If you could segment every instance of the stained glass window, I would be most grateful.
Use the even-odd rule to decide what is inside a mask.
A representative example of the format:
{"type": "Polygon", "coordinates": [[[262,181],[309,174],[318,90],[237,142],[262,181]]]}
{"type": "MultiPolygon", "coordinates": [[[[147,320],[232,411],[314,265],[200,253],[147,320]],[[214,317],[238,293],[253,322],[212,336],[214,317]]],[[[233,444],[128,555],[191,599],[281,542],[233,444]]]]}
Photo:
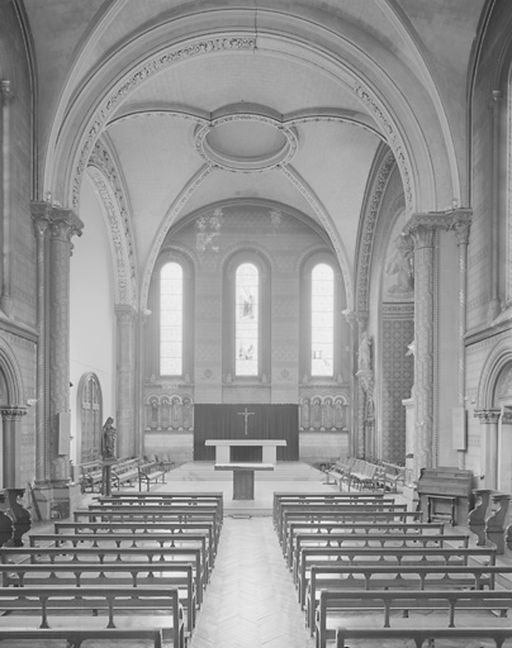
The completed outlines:
{"type": "Polygon", "coordinates": [[[319,263],[313,267],[311,278],[311,376],[333,376],[334,342],[334,273],[332,267],[324,263],[319,263]]]}
{"type": "Polygon", "coordinates": [[[180,264],[173,261],[162,266],[160,274],[160,374],[176,376],[181,375],[183,371],[183,270],[180,264]]]}
{"type": "Polygon", "coordinates": [[[250,263],[243,263],[236,269],[235,290],[235,375],[240,376],[258,376],[259,319],[259,273],[257,267],[250,263]]]}

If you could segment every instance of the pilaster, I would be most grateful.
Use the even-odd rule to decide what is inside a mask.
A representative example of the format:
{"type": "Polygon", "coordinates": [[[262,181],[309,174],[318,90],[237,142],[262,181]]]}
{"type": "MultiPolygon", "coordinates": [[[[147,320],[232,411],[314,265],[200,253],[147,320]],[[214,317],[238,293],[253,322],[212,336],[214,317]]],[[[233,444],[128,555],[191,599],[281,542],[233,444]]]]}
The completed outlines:
{"type": "Polygon", "coordinates": [[[5,79],[0,82],[1,116],[1,141],[2,197],[0,227],[0,232],[2,252],[2,273],[0,299],[0,308],[6,316],[10,316],[11,312],[11,176],[11,106],[14,96],[12,89],[11,81],[5,79]]]}
{"type": "Polygon", "coordinates": [[[118,437],[118,451],[119,457],[138,455],[139,451],[137,436],[141,431],[136,424],[137,419],[136,400],[136,348],[138,336],[137,331],[138,319],[136,310],[130,305],[120,304],[115,307],[117,333],[116,380],[117,405],[116,422],[118,437]]]}
{"type": "Polygon", "coordinates": [[[482,426],[481,440],[480,442],[482,467],[484,472],[483,479],[483,487],[489,489],[497,490],[498,486],[498,427],[501,411],[498,409],[488,409],[486,410],[477,410],[474,414],[479,420],[482,426]]]}

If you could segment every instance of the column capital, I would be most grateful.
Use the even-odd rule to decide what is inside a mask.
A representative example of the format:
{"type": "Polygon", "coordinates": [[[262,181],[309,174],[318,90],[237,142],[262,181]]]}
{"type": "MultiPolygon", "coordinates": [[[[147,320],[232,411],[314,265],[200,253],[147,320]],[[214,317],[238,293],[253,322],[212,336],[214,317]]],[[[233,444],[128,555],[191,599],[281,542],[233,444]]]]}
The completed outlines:
{"type": "Polygon", "coordinates": [[[131,321],[136,319],[138,313],[136,308],[130,304],[115,304],[114,309],[115,314],[118,320],[127,321],[131,321]]]}
{"type": "Polygon", "coordinates": [[[27,414],[26,408],[18,406],[2,406],[0,409],[0,414],[3,419],[8,419],[12,420],[27,414]]]}
{"type": "Polygon", "coordinates": [[[39,233],[43,233],[49,231],[53,238],[61,238],[69,241],[73,235],[81,236],[83,228],[83,223],[73,210],[64,208],[56,204],[44,201],[33,201],[31,205],[32,219],[39,233]]]}
{"type": "Polygon", "coordinates": [[[494,424],[498,422],[501,413],[501,409],[485,409],[487,410],[482,409],[482,410],[474,410],[474,416],[479,419],[480,423],[485,424],[494,424]]]}
{"type": "Polygon", "coordinates": [[[5,79],[0,81],[0,95],[2,99],[3,104],[6,104],[14,98],[14,94],[12,89],[12,85],[10,80],[5,79]]]}
{"type": "Polygon", "coordinates": [[[348,309],[342,310],[342,314],[351,327],[352,327],[353,329],[357,322],[357,316],[355,312],[347,308],[348,309]]]}

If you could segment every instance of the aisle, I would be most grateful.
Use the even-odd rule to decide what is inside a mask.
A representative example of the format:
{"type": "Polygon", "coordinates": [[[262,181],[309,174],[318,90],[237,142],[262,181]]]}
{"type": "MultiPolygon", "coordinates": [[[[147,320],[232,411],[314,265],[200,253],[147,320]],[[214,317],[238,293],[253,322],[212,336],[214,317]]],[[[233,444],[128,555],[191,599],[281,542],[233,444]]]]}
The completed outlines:
{"type": "Polygon", "coordinates": [[[189,648],[309,648],[315,645],[304,625],[304,618],[299,606],[291,574],[287,571],[270,516],[246,519],[225,518],[216,562],[189,648]]]}

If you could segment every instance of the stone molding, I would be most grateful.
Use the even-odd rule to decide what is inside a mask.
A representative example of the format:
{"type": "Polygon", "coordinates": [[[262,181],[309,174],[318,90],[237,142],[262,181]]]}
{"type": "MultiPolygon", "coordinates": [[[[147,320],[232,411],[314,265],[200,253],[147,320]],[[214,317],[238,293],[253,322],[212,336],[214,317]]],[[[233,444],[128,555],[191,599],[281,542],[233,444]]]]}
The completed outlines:
{"type": "Polygon", "coordinates": [[[88,164],[89,172],[105,208],[111,236],[110,240],[116,272],[117,280],[116,302],[129,304],[135,306],[138,298],[137,291],[137,263],[135,253],[136,249],[129,209],[125,197],[126,193],[116,164],[111,154],[102,142],[97,142],[88,164]]]}
{"type": "Polygon", "coordinates": [[[3,419],[8,419],[13,420],[21,417],[27,414],[27,410],[23,407],[11,406],[6,406],[4,407],[0,407],[0,414],[3,419]]]}
{"type": "Polygon", "coordinates": [[[81,236],[83,228],[83,223],[73,210],[64,208],[56,204],[52,204],[46,201],[34,201],[31,205],[32,218],[36,229],[36,233],[43,235],[50,232],[52,238],[63,241],[70,242],[73,235],[81,236]]]}
{"type": "Polygon", "coordinates": [[[480,423],[488,425],[491,424],[496,424],[498,421],[502,410],[496,409],[491,409],[489,410],[474,410],[474,417],[479,419],[480,423]]]}

